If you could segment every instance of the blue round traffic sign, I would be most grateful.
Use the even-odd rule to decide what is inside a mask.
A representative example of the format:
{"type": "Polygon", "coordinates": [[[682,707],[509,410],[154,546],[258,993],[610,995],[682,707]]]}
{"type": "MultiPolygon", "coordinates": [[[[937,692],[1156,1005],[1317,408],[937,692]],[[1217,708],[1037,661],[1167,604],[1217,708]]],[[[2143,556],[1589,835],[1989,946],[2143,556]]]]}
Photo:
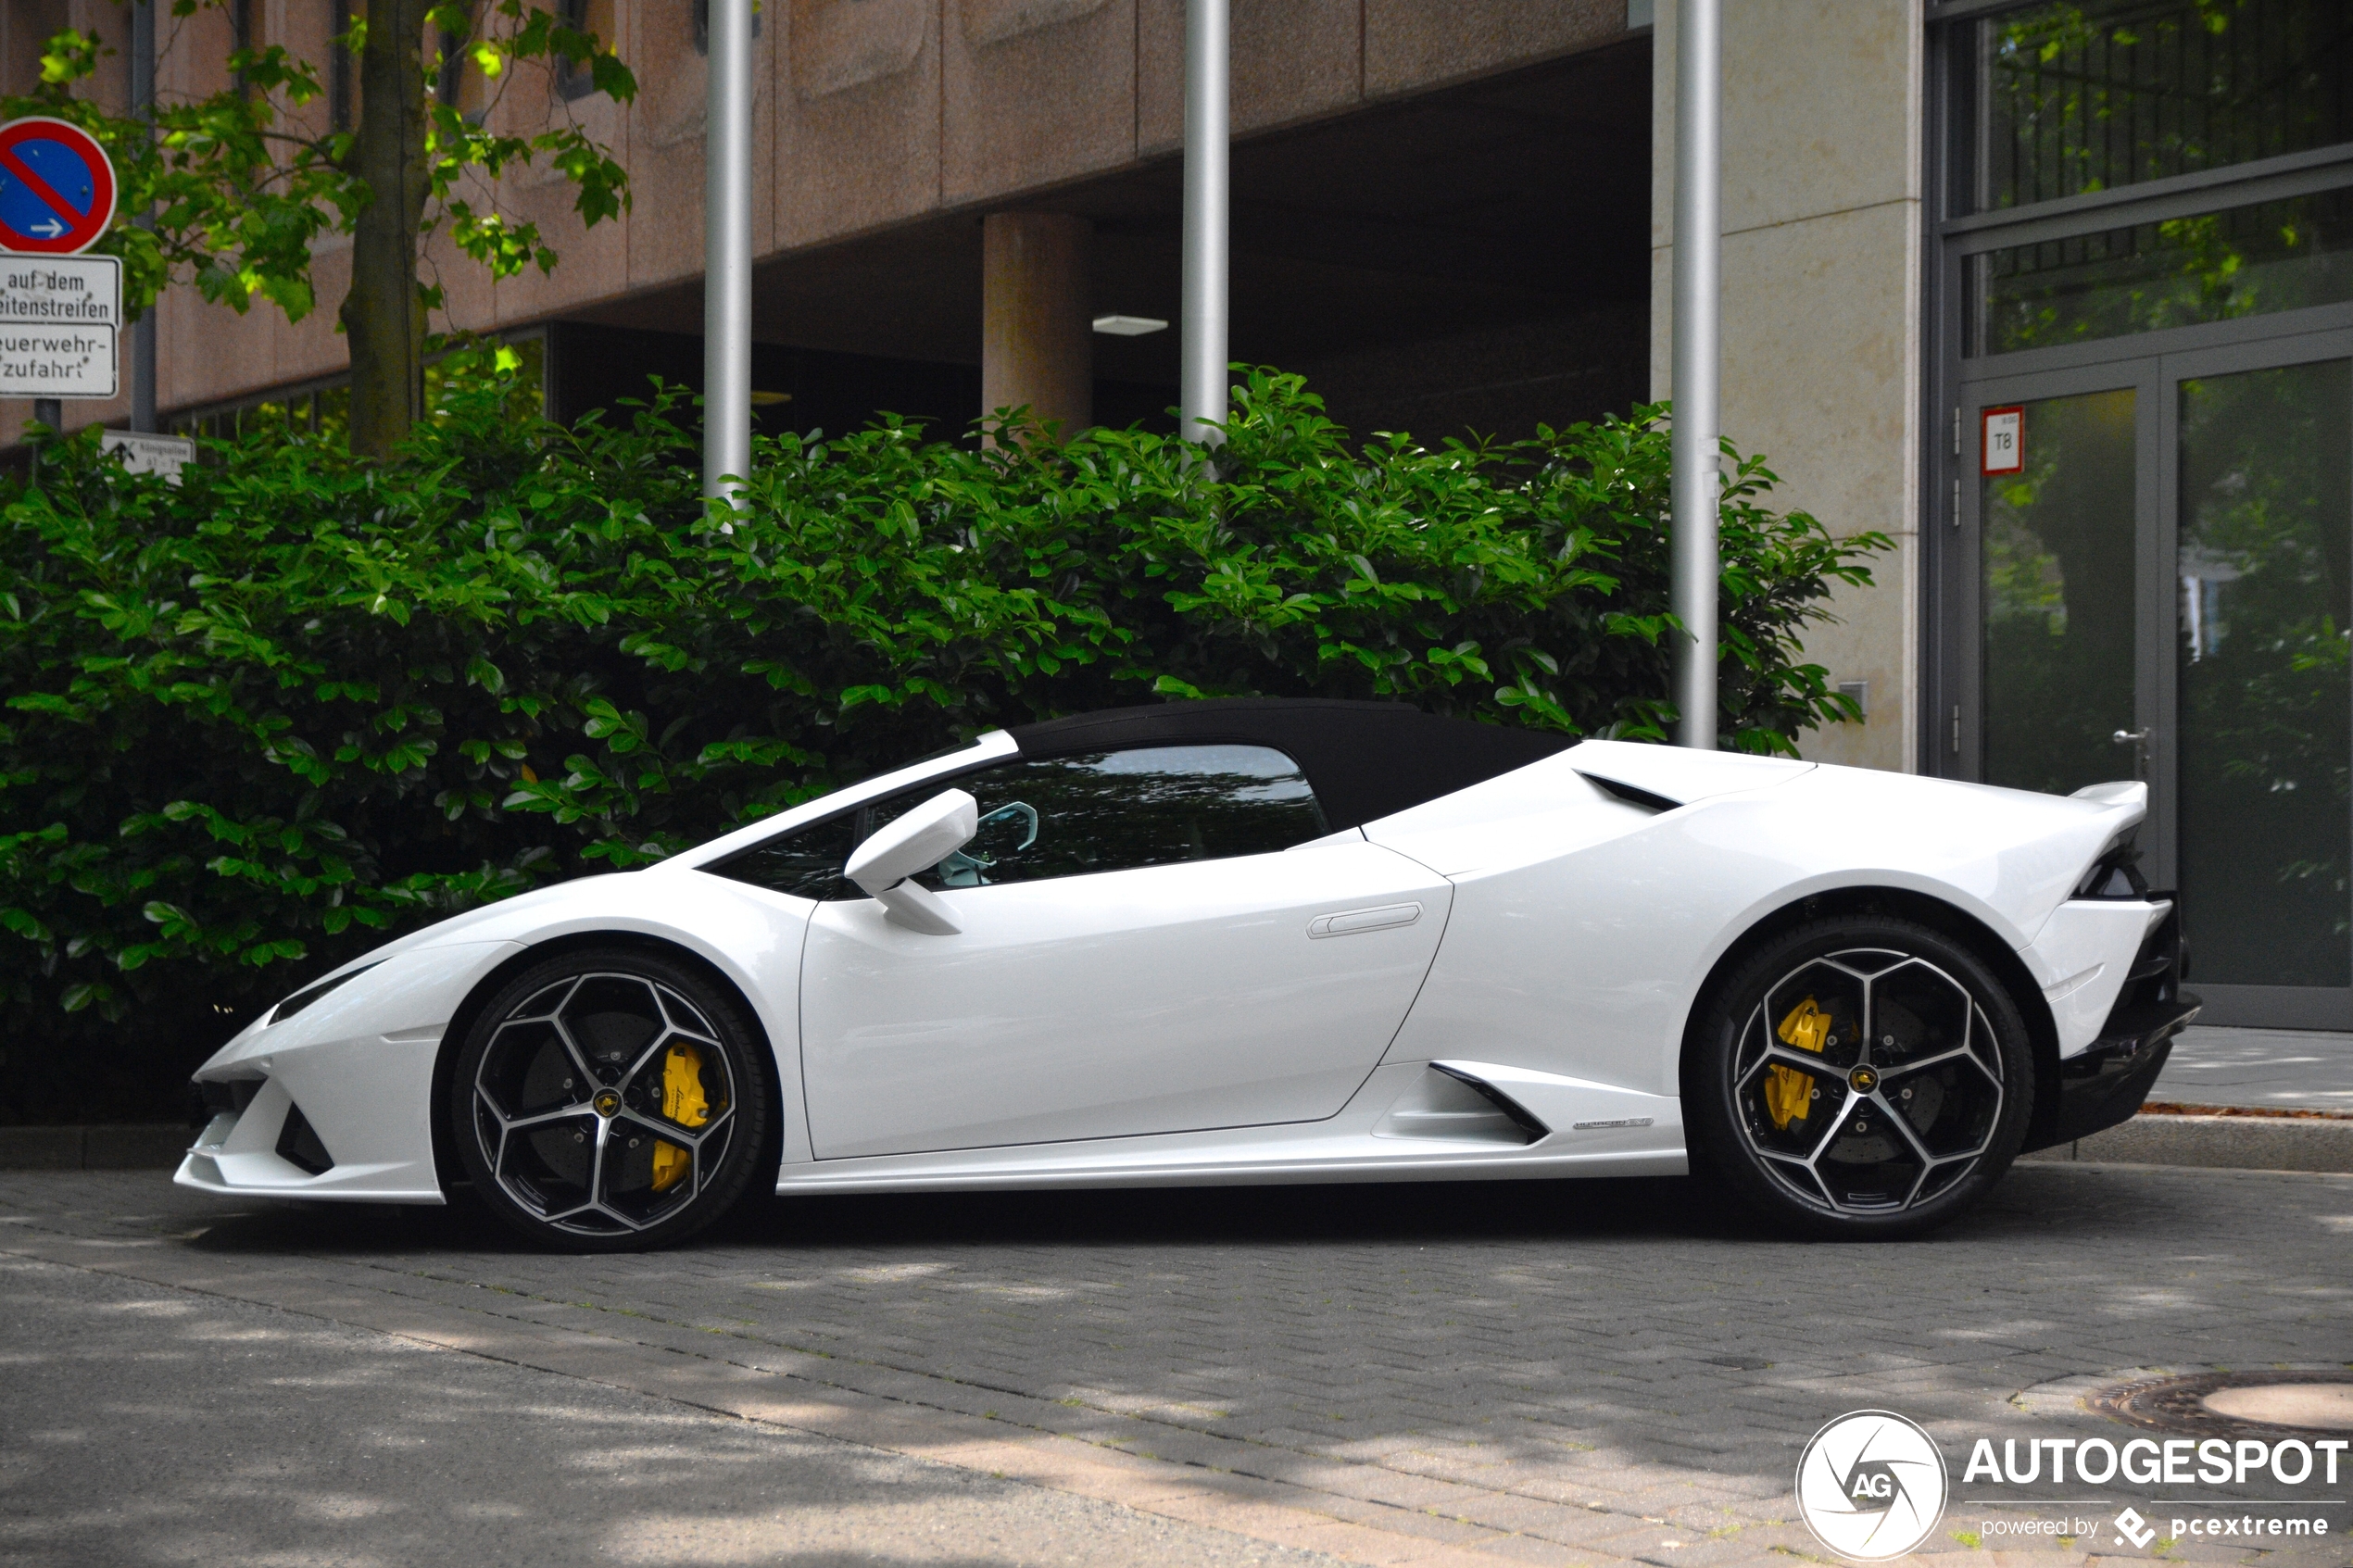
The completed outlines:
{"type": "Polygon", "coordinates": [[[85,249],[106,232],[114,216],[117,188],[114,171],[106,152],[87,132],[65,120],[33,116],[0,124],[0,249],[38,254],[74,255],[85,249]]]}

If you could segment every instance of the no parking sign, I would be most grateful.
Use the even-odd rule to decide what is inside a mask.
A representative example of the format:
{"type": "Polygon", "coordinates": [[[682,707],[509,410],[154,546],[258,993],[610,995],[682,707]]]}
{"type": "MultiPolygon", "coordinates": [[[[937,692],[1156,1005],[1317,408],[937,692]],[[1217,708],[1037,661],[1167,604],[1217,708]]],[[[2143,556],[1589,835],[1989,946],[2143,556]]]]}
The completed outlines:
{"type": "Polygon", "coordinates": [[[81,253],[106,232],[113,218],[116,199],[116,176],[106,152],[86,132],[66,121],[44,116],[16,119],[0,127],[0,248],[26,253],[68,257],[81,253]]]}
{"type": "Polygon", "coordinates": [[[106,232],[114,217],[117,191],[114,170],[103,148],[83,130],[61,119],[34,116],[0,125],[0,395],[108,400],[118,395],[121,315],[121,264],[117,257],[78,256],[106,232]]]}

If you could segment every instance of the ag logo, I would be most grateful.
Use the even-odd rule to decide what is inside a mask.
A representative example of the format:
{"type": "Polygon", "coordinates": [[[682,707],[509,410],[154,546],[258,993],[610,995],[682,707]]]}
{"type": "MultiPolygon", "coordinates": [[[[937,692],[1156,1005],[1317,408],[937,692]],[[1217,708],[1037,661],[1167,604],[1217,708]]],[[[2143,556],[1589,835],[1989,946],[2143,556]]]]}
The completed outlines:
{"type": "Polygon", "coordinates": [[[1841,1416],[1819,1430],[1808,1443],[1797,1468],[1795,1493],[1800,1514],[1818,1540],[1839,1555],[1863,1562],[1882,1562],[1904,1555],[1928,1538],[1942,1519],[1947,1497],[1947,1472],[1940,1450],[1925,1431],[1906,1418],[1886,1411],[1866,1411],[1841,1416]]]}

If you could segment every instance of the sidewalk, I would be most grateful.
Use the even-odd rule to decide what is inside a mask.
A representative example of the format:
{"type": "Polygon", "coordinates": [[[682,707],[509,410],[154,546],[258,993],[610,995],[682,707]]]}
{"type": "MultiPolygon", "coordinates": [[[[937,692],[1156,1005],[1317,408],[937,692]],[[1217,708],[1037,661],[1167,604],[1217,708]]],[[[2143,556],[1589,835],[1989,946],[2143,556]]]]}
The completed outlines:
{"type": "Polygon", "coordinates": [[[2087,1161],[2125,1164],[2331,1173],[2353,1172],[2353,1035],[2193,1026],[2180,1036],[2148,1100],[2152,1109],[2114,1128],[2023,1158],[2031,1161],[2087,1161]]]}
{"type": "Polygon", "coordinates": [[[2181,1035],[2150,1098],[2153,1101],[2205,1106],[2332,1110],[2353,1113],[2353,1035],[2193,1026],[2181,1035]]]}

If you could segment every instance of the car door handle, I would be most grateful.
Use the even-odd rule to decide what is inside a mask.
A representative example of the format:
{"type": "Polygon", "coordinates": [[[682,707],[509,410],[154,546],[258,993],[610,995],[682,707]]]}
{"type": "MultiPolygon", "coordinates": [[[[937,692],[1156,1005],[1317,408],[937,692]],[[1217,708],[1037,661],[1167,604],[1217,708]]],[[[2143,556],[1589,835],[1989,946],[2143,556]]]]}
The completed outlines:
{"type": "Polygon", "coordinates": [[[1318,915],[1311,922],[1307,933],[1311,940],[1411,924],[1419,919],[1423,908],[1417,901],[1318,915]]]}

